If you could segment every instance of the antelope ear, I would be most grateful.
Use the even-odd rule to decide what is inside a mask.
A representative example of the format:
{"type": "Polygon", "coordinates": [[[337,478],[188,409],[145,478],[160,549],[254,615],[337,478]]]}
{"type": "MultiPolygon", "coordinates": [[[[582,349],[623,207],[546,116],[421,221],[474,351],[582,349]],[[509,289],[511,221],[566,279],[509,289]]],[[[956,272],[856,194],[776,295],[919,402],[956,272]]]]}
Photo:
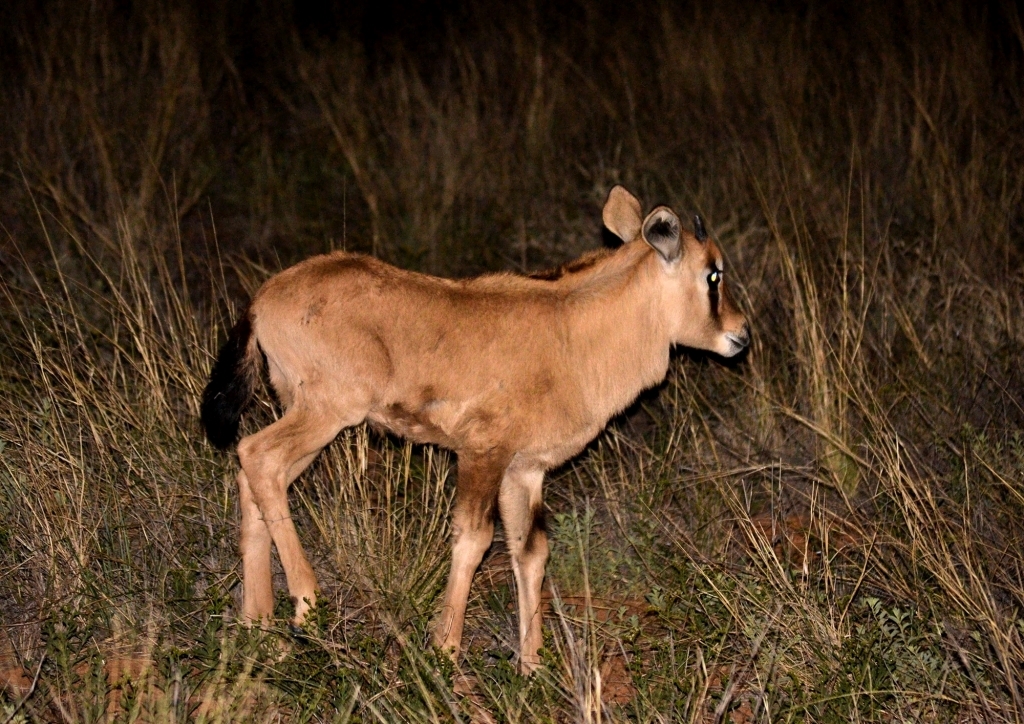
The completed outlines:
{"type": "Polygon", "coordinates": [[[673,262],[679,258],[681,253],[680,232],[680,221],[674,212],[666,206],[659,206],[652,211],[643,222],[643,239],[656,250],[666,262],[673,262]]]}
{"type": "Polygon", "coordinates": [[[625,242],[629,242],[635,239],[640,232],[642,219],[641,215],[642,209],[639,201],[621,185],[617,185],[611,189],[604,206],[602,216],[604,225],[613,233],[625,242]]]}

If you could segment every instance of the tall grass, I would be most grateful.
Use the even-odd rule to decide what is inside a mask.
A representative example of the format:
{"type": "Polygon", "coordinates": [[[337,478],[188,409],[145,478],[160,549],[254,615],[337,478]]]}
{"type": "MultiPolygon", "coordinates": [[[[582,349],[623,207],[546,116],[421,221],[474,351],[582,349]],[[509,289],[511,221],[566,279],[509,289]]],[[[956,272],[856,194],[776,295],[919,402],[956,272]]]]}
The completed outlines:
{"type": "MultiPolygon", "coordinates": [[[[0,687],[0,720],[664,721],[1019,721],[1024,715],[1024,384],[1019,363],[1024,346],[1024,145],[1021,18],[1012,7],[941,7],[911,0],[898,6],[745,8],[719,3],[620,9],[558,4],[519,11],[464,7],[427,38],[402,23],[379,33],[343,7],[311,24],[287,9],[57,3],[5,8],[0,127],[0,687]],[[546,585],[545,668],[528,680],[515,674],[512,578],[500,536],[477,576],[467,624],[467,654],[455,668],[429,650],[427,634],[444,581],[455,461],[448,453],[355,429],[344,432],[292,489],[298,527],[326,594],[305,639],[240,627],[235,461],[204,444],[196,419],[198,398],[225,327],[268,274],[309,254],[343,247],[437,274],[551,266],[601,243],[600,206],[611,184],[624,183],[646,201],[704,214],[726,253],[730,281],[756,330],[751,354],[737,365],[680,353],[665,384],[642,399],[546,485],[553,553],[546,585]]],[[[267,395],[245,423],[253,430],[277,414],[267,395]]]]}

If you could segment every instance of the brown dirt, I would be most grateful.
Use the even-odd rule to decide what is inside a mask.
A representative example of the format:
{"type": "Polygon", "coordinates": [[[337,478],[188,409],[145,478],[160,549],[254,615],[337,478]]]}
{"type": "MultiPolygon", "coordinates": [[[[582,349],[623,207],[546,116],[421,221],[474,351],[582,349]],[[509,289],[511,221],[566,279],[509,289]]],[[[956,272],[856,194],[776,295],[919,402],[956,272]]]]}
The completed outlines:
{"type": "MultiPolygon", "coordinates": [[[[816,525],[812,530],[809,514],[805,512],[792,514],[780,520],[767,512],[752,516],[750,520],[754,527],[771,545],[776,556],[780,561],[787,562],[795,567],[812,566],[819,561],[821,553],[820,527],[816,525]]],[[[827,534],[830,549],[834,551],[858,545],[860,541],[860,534],[842,525],[841,521],[827,521],[827,534]]],[[[741,528],[737,525],[736,535],[747,550],[753,550],[753,544],[741,528]]]]}

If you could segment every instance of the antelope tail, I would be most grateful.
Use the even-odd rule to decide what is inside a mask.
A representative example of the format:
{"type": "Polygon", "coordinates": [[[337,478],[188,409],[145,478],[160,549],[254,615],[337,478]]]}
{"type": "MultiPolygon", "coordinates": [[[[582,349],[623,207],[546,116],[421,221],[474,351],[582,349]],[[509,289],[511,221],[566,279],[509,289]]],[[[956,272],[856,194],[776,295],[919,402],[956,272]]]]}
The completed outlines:
{"type": "Polygon", "coordinates": [[[252,399],[260,372],[260,355],[256,339],[252,332],[250,313],[247,309],[230,332],[229,338],[220,351],[203,394],[201,409],[201,421],[208,439],[217,449],[227,449],[237,438],[240,418],[252,399]]]}

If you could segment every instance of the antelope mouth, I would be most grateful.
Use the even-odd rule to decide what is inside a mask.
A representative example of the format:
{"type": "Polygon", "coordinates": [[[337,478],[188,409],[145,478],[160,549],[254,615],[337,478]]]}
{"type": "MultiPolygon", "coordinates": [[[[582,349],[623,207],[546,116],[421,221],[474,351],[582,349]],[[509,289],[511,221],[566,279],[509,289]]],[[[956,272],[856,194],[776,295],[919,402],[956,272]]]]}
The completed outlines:
{"type": "Polygon", "coordinates": [[[748,347],[750,343],[750,335],[749,331],[746,327],[740,333],[732,332],[727,332],[724,336],[729,345],[729,351],[724,355],[730,357],[737,355],[748,347]]]}

